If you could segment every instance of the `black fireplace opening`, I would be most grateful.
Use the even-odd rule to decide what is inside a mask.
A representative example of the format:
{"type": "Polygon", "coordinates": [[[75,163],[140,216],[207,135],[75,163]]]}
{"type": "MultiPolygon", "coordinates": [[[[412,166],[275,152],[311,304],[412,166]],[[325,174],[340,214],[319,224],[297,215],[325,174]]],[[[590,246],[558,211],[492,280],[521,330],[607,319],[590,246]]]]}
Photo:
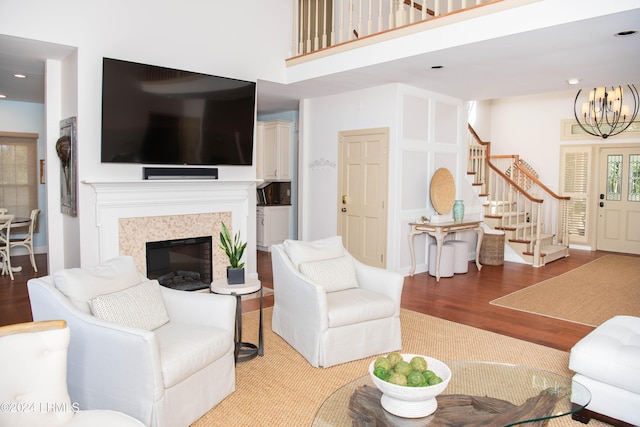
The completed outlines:
{"type": "Polygon", "coordinates": [[[147,274],[150,279],[157,279],[160,285],[177,290],[194,291],[209,288],[212,280],[212,236],[150,242],[146,242],[146,254],[147,274]]]}

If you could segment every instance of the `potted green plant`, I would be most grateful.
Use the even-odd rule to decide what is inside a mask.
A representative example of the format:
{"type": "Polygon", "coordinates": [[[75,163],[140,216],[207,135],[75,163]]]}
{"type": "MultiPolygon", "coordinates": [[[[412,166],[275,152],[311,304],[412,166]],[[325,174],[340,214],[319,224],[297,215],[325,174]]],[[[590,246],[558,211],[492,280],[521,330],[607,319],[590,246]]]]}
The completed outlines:
{"type": "Polygon", "coordinates": [[[220,233],[220,247],[223,249],[229,260],[229,266],[227,266],[227,278],[228,284],[244,284],[244,267],[245,263],[241,262],[247,243],[240,240],[240,232],[236,233],[233,238],[232,238],[229,230],[223,222],[222,225],[222,230],[220,233]]]}

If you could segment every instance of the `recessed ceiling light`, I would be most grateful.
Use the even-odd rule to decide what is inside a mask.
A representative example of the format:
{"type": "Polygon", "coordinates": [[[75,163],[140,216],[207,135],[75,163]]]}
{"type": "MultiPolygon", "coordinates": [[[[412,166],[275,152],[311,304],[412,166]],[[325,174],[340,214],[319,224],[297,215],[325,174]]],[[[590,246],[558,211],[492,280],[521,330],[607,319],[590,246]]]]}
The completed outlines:
{"type": "Polygon", "coordinates": [[[622,31],[614,34],[615,37],[628,37],[633,36],[638,34],[638,31],[636,30],[625,30],[627,31],[622,31]]]}
{"type": "Polygon", "coordinates": [[[17,73],[13,75],[15,76],[14,77],[23,79],[27,78],[27,76],[23,74],[17,73]]]}
{"type": "Polygon", "coordinates": [[[567,80],[567,83],[570,85],[576,85],[582,80],[578,78],[571,78],[567,80]]]}

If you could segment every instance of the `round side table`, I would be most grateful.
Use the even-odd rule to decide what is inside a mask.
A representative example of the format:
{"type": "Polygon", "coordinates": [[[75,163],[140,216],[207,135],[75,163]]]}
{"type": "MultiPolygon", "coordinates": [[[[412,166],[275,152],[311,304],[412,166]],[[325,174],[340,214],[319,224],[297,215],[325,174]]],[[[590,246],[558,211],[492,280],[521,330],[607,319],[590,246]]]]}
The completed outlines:
{"type": "Polygon", "coordinates": [[[262,312],[263,307],[261,282],[257,279],[249,278],[245,279],[245,283],[229,285],[226,278],[215,280],[211,283],[210,289],[212,293],[228,295],[232,295],[236,297],[236,315],[235,338],[235,358],[236,362],[246,361],[254,358],[257,356],[263,356],[264,351],[263,338],[263,331],[262,312]],[[242,341],[242,305],[241,296],[260,292],[259,324],[258,339],[258,345],[251,343],[242,341]]]}

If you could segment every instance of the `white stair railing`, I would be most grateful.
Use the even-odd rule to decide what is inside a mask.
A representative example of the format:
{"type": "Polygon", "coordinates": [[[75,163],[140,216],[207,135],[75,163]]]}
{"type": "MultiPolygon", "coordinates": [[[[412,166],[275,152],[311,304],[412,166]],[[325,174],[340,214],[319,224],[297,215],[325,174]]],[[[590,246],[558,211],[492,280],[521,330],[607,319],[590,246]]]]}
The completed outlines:
{"type": "Polygon", "coordinates": [[[504,0],[469,0],[455,1],[449,0],[445,2],[438,0],[294,0],[295,26],[293,46],[293,56],[299,56],[368,36],[395,29],[429,19],[442,16],[465,9],[485,4],[500,2],[504,0]]]}
{"type": "Polygon", "coordinates": [[[498,228],[508,232],[511,242],[524,244],[526,248],[522,255],[531,257],[533,266],[541,266],[545,264],[545,258],[550,250],[554,250],[555,258],[568,255],[569,240],[568,223],[569,198],[558,196],[541,182],[528,165],[516,156],[493,156],[490,152],[490,143],[481,141],[473,129],[469,126],[470,141],[469,146],[469,172],[475,175],[475,180],[483,180],[481,192],[486,198],[485,207],[485,219],[492,219],[498,228]]]}

